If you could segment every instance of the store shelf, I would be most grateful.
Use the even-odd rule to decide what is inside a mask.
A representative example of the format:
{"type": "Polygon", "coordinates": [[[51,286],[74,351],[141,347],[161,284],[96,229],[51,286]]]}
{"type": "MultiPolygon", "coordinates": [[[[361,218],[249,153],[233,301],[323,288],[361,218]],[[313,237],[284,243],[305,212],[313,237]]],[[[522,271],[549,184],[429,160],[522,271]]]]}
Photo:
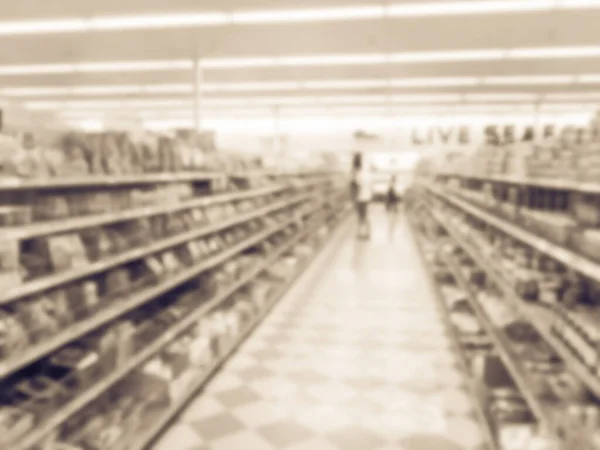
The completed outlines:
{"type": "MultiPolygon", "coordinates": [[[[129,360],[127,364],[79,396],[63,408],[59,410],[48,420],[40,425],[22,441],[15,445],[12,450],[27,450],[38,442],[78,411],[97,398],[130,373],[161,350],[183,332],[223,302],[239,289],[250,282],[271,265],[282,255],[307,236],[315,231],[324,222],[316,220],[317,224],[303,231],[276,250],[263,262],[232,285],[221,292],[212,300],[189,315],[162,335],[148,346],[140,353],[129,360]]],[[[293,219],[262,233],[216,257],[209,262],[202,264],[202,269],[196,268],[189,271],[185,274],[187,279],[194,276],[207,269],[223,263],[237,253],[263,240],[289,224],[293,219]]]]}
{"type": "Polygon", "coordinates": [[[196,182],[203,182],[221,178],[224,176],[221,172],[193,171],[195,172],[170,172],[150,174],[142,174],[115,176],[95,175],[76,177],[45,178],[33,179],[11,178],[0,177],[0,191],[27,190],[79,189],[86,187],[113,187],[137,185],[169,183],[196,182]]]}
{"type": "MultiPolygon", "coordinates": [[[[297,270],[293,277],[288,280],[275,292],[264,311],[244,330],[240,334],[238,338],[224,354],[208,368],[203,376],[197,380],[187,393],[167,409],[160,417],[154,425],[131,444],[127,444],[116,450],[148,450],[157,437],[185,407],[188,403],[211,378],[222,365],[248,337],[269,313],[278,301],[289,291],[290,287],[294,285],[300,276],[304,274],[307,268],[313,264],[315,259],[324,255],[318,254],[313,258],[308,260],[297,270]]],[[[342,218],[346,210],[341,211],[342,218]]]]}
{"type": "MultiPolygon", "coordinates": [[[[488,450],[498,450],[494,434],[489,424],[486,413],[481,402],[481,389],[473,378],[468,369],[468,364],[460,346],[459,340],[452,324],[449,319],[449,313],[438,285],[434,279],[429,263],[417,238],[416,241],[416,246],[431,286],[434,291],[437,307],[446,329],[451,337],[452,346],[455,354],[459,355],[461,369],[465,377],[468,381],[468,387],[475,406],[476,413],[484,433],[488,450]]],[[[416,225],[411,217],[409,217],[409,222],[413,236],[417,236],[416,225]]]]}
{"type": "Polygon", "coordinates": [[[600,264],[563,247],[538,236],[532,232],[526,230],[508,221],[498,217],[451,194],[448,194],[438,187],[426,184],[426,189],[449,202],[465,212],[486,222],[507,234],[560,262],[593,279],[600,281],[600,264]]]}
{"type": "Polygon", "coordinates": [[[509,176],[510,175],[496,176],[486,175],[486,176],[451,173],[445,173],[443,172],[436,175],[441,177],[467,179],[490,183],[495,183],[553,190],[571,191],[592,194],[600,194],[600,183],[583,183],[571,180],[532,178],[509,176]]]}
{"type": "MultiPolygon", "coordinates": [[[[297,220],[295,217],[290,219],[255,236],[249,238],[217,255],[213,256],[156,286],[132,294],[124,301],[87,319],[81,321],[41,344],[24,351],[17,357],[0,363],[0,379],[35,361],[70,342],[75,340],[109,322],[190,280],[202,273],[225,262],[233,256],[263,240],[267,237],[297,220]]],[[[260,211],[253,213],[252,218],[270,211],[260,211]]]]}
{"type": "MultiPolygon", "coordinates": [[[[548,311],[543,307],[527,304],[521,299],[500,272],[496,269],[495,264],[465,240],[461,234],[443,218],[434,213],[438,221],[443,224],[453,238],[470,256],[488,275],[502,292],[506,300],[512,304],[523,318],[533,325],[547,343],[551,346],[564,362],[565,366],[581,380],[596,396],[600,396],[600,380],[581,362],[572,354],[568,347],[555,337],[551,331],[551,318],[548,311]]],[[[560,435],[566,435],[568,439],[572,433],[558,417],[554,419],[549,415],[545,421],[560,435]]]]}
{"type": "Polygon", "coordinates": [[[89,264],[80,269],[71,270],[43,277],[12,289],[0,296],[0,305],[9,303],[21,298],[45,291],[66,283],[93,275],[127,263],[173,247],[189,241],[250,220],[309,199],[312,194],[301,194],[292,199],[288,199],[246,214],[238,215],[227,220],[183,233],[157,242],[151,245],[131,250],[110,258],[89,264]]]}
{"type": "Polygon", "coordinates": [[[546,430],[556,430],[556,416],[553,412],[552,408],[556,408],[556,404],[544,401],[544,399],[536,395],[533,385],[527,370],[511,348],[512,345],[504,335],[503,331],[497,328],[492,322],[484,309],[477,300],[476,295],[465,279],[463,274],[455,260],[449,255],[444,255],[448,265],[454,277],[458,282],[462,290],[466,292],[468,300],[479,320],[494,343],[499,355],[510,373],[521,394],[537,419],[540,426],[546,430]]]}
{"type": "MultiPolygon", "coordinates": [[[[238,201],[288,190],[290,186],[276,185],[277,186],[212,195],[172,204],[161,204],[102,214],[79,217],[73,217],[45,222],[31,224],[13,228],[6,227],[0,228],[3,235],[10,239],[17,239],[21,240],[35,238],[47,235],[56,234],[115,223],[145,218],[157,215],[174,213],[180,211],[234,201],[238,201]]],[[[306,187],[318,183],[313,182],[305,183],[306,187]]]]}

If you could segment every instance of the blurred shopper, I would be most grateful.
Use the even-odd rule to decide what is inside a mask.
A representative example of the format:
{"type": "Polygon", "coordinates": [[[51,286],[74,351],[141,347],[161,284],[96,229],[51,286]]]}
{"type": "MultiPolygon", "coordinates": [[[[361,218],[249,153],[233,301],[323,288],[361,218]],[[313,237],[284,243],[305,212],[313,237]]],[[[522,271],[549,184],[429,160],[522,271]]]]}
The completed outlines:
{"type": "Polygon", "coordinates": [[[372,199],[372,185],[370,171],[364,165],[358,172],[355,179],[357,192],[356,195],[356,206],[358,218],[358,238],[363,239],[369,239],[370,235],[370,223],[368,215],[369,204],[372,199]]]}
{"type": "Polygon", "coordinates": [[[397,215],[398,211],[398,207],[399,197],[397,191],[397,179],[395,175],[392,175],[388,187],[386,194],[385,203],[385,207],[388,214],[389,220],[389,236],[390,240],[393,240],[397,215]]]}

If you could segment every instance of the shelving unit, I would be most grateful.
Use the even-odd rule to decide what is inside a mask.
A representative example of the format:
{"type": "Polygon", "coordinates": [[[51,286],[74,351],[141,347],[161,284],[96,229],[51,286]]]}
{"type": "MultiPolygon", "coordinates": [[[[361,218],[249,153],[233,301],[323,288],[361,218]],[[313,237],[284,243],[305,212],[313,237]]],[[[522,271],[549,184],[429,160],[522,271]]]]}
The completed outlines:
{"type": "MultiPolygon", "coordinates": [[[[501,292],[504,298],[523,320],[531,324],[543,339],[560,358],[569,374],[579,380],[588,389],[592,408],[597,408],[600,391],[600,381],[594,368],[581,359],[567,343],[555,333],[556,327],[566,307],[559,303],[551,303],[526,301],[519,295],[512,282],[504,274],[501,261],[496,261],[491,253],[473,242],[466,229],[454,218],[456,214],[475,219],[489,228],[490,232],[506,236],[538,253],[595,282],[600,280],[599,264],[565,245],[557,243],[536,231],[529,230],[522,224],[504,217],[507,213],[501,206],[493,207],[493,203],[475,204],[476,198],[469,193],[470,184],[463,184],[463,188],[457,188],[455,184],[447,185],[443,182],[450,176],[442,173],[438,183],[420,182],[416,189],[437,222],[446,229],[453,241],[470,256],[477,266],[484,270],[489,279],[501,292]],[[457,211],[449,215],[446,211],[457,211]]],[[[576,448],[595,449],[600,448],[600,442],[596,431],[580,424],[569,415],[573,403],[563,399],[558,401],[540,396],[519,356],[512,352],[510,345],[486,317],[486,311],[476,302],[471,304],[495,342],[501,356],[542,427],[553,435],[565,450],[576,448]]],[[[587,185],[569,187],[562,183],[541,183],[527,180],[518,190],[536,188],[584,191],[588,194],[595,194],[593,188],[587,185]]],[[[481,177],[493,191],[494,182],[505,185],[516,181],[481,177]]],[[[562,332],[569,333],[572,338],[580,332],[566,324],[562,332]]],[[[455,269],[457,277],[460,281],[460,271],[455,269]]],[[[465,176],[460,178],[469,179],[478,177],[465,176]]],[[[519,210],[516,217],[519,221],[519,210]]]]}
{"type": "MultiPolygon", "coordinates": [[[[461,347],[459,338],[457,332],[454,327],[449,318],[450,312],[437,282],[436,281],[431,269],[431,262],[426,256],[424,250],[425,240],[430,240],[432,236],[425,237],[418,234],[418,228],[411,214],[409,217],[409,223],[416,241],[417,248],[431,285],[435,293],[438,309],[450,336],[454,352],[458,355],[461,366],[461,370],[467,380],[468,388],[474,404],[477,417],[485,435],[485,443],[480,450],[498,450],[496,439],[486,412],[485,407],[482,403],[483,392],[477,381],[473,379],[472,375],[469,370],[469,363],[461,347]]],[[[468,295],[469,291],[461,284],[461,286],[468,295]]]]}
{"type": "MultiPolygon", "coordinates": [[[[143,285],[131,287],[111,298],[96,297],[100,306],[71,323],[62,326],[43,339],[33,339],[21,351],[0,354],[0,379],[4,389],[12,389],[13,379],[23,385],[29,375],[45,382],[63,397],[50,400],[57,403],[50,409],[33,414],[12,410],[7,412],[19,418],[19,426],[36,426],[14,437],[0,437],[0,447],[7,445],[16,450],[50,449],[54,440],[66,438],[60,430],[84,409],[89,408],[177,340],[228,302],[298,245],[325,227],[331,230],[342,221],[348,210],[346,190],[341,175],[323,173],[294,175],[290,173],[271,181],[262,180],[261,187],[229,192],[215,191],[212,195],[203,189],[199,195],[177,202],[165,202],[146,206],[135,206],[121,211],[71,217],[67,220],[51,220],[4,228],[6,240],[18,249],[22,242],[39,241],[90,230],[181,214],[187,214],[187,224],[177,232],[155,239],[147,245],[139,245],[99,259],[24,281],[1,295],[0,302],[5,314],[19,314],[21,305],[85,281],[95,280],[114,269],[125,270],[132,264],[147,264],[148,258],[158,257],[162,265],[164,255],[171,253],[185,259],[147,279],[143,285]],[[78,390],[65,394],[75,379],[53,380],[37,372],[56,356],[81,341],[84,348],[106,333],[118,340],[108,346],[118,353],[125,351],[108,371],[92,382],[77,382],[78,390]],[[166,313],[174,306],[188,308],[187,313],[137,350],[133,350],[136,335],[152,324],[151,316],[127,337],[117,337],[115,327],[130,320],[142,308],[155,308],[166,313]],[[228,283],[219,286],[210,299],[203,299],[191,309],[183,303],[179,306],[176,290],[192,289],[198,276],[214,276],[220,274],[228,283]],[[224,271],[249,250],[258,263],[246,268],[233,278],[224,271]],[[279,243],[273,250],[263,246],[274,239],[279,243]]],[[[120,192],[130,186],[191,182],[210,183],[222,174],[158,174],[134,179],[130,177],[90,180],[67,179],[0,184],[0,193],[46,191],[58,196],[75,187],[81,192],[95,192],[117,188],[120,192]]],[[[124,446],[123,450],[144,448],[186,403],[185,395],[172,403],[160,420],[137,441],[124,446]]],[[[193,395],[269,310],[265,308],[241,332],[230,349],[219,354],[188,394],[193,395]]],[[[290,279],[269,302],[270,306],[294,279],[290,279]]],[[[96,360],[105,358],[101,351],[88,347],[96,360]]],[[[30,392],[32,402],[36,400],[35,394],[30,392]]],[[[46,392],[45,402],[51,399],[46,392]]],[[[256,172],[252,177],[261,178],[256,172]]]]}
{"type": "MultiPolygon", "coordinates": [[[[245,329],[220,359],[214,362],[202,378],[198,379],[181,400],[174,403],[152,426],[148,431],[143,433],[139,439],[135,439],[130,445],[125,445],[118,450],[144,450],[149,449],[151,445],[160,434],[185,407],[190,399],[208,382],[218,369],[237,349],[268,314],[277,303],[287,292],[290,288],[304,273],[314,261],[312,259],[306,261],[289,280],[284,283],[271,297],[265,310],[249,325],[245,329]]],[[[288,244],[279,249],[270,261],[254,273],[238,286],[238,288],[249,281],[276,261],[278,256],[284,253],[307,236],[311,235],[320,224],[320,223],[297,236],[288,244]]],[[[345,229],[337,231],[341,236],[345,236],[345,229]]],[[[343,219],[344,212],[349,212],[343,209],[339,213],[343,219]]],[[[317,254],[314,259],[321,258],[325,255],[317,254]]],[[[322,248],[320,252],[326,251],[322,248]]]]}

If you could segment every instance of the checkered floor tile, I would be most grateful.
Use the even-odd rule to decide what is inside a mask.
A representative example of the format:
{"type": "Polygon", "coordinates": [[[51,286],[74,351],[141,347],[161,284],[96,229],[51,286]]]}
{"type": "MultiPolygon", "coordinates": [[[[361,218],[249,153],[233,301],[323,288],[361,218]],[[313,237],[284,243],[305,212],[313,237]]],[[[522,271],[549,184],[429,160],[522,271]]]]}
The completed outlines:
{"type": "Polygon", "coordinates": [[[379,215],[372,218],[377,231],[370,242],[358,243],[351,237],[339,249],[336,259],[308,299],[283,299],[255,332],[157,444],[155,450],[470,450],[482,448],[483,437],[455,355],[452,350],[418,257],[410,239],[406,224],[398,223],[393,243],[388,242],[385,218],[379,215]]]}

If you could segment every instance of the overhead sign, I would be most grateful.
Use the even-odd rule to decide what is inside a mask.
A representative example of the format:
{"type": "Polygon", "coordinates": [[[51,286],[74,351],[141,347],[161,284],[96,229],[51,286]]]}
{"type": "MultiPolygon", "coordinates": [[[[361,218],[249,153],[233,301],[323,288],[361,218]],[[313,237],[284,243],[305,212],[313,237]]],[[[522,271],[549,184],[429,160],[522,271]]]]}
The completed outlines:
{"type": "Polygon", "coordinates": [[[590,138],[589,129],[571,126],[563,126],[555,124],[532,125],[500,124],[491,124],[481,127],[470,125],[435,125],[423,127],[415,127],[409,130],[409,144],[415,147],[450,146],[485,145],[499,145],[522,142],[531,142],[540,141],[552,137],[557,137],[568,134],[578,143],[590,138]]]}

